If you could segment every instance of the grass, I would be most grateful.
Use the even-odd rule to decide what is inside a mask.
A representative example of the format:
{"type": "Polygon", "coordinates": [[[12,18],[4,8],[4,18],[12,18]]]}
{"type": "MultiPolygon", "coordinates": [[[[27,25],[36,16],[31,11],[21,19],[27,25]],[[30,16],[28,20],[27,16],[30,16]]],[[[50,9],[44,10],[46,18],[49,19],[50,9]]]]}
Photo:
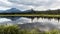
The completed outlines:
{"type": "Polygon", "coordinates": [[[34,16],[41,17],[49,17],[56,18],[54,17],[59,18],[60,18],[60,14],[0,14],[0,16],[22,16],[26,17],[24,16],[29,17],[27,16],[36,17],[34,16]]]}
{"type": "Polygon", "coordinates": [[[39,29],[33,29],[29,31],[30,30],[20,29],[21,28],[16,25],[8,26],[1,25],[3,26],[0,26],[0,34],[60,34],[60,30],[56,30],[46,31],[42,31],[44,32],[37,30],[39,29]]]}

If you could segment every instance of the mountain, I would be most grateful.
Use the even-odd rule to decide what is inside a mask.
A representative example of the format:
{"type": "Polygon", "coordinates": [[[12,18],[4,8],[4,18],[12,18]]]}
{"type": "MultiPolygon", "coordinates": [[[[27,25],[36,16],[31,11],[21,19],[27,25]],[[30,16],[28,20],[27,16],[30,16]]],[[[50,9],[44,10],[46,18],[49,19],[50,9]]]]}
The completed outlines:
{"type": "Polygon", "coordinates": [[[33,10],[33,9],[22,11],[16,8],[10,8],[12,9],[4,10],[6,11],[0,10],[0,13],[16,13],[27,14],[60,14],[60,9],[54,10],[52,10],[40,11],[33,10]]]}
{"type": "Polygon", "coordinates": [[[33,9],[29,10],[22,11],[16,8],[12,8],[4,11],[0,11],[0,13],[33,13],[33,9]]]}
{"type": "Polygon", "coordinates": [[[3,12],[4,13],[21,13],[23,11],[19,11],[21,10],[14,8],[10,8],[12,9],[9,9],[3,12]]]}
{"type": "Polygon", "coordinates": [[[5,10],[0,10],[0,13],[3,13],[4,11],[5,10]]]}
{"type": "Polygon", "coordinates": [[[32,13],[36,12],[32,9],[28,10],[23,11],[23,13],[29,13],[27,14],[32,13]]]}

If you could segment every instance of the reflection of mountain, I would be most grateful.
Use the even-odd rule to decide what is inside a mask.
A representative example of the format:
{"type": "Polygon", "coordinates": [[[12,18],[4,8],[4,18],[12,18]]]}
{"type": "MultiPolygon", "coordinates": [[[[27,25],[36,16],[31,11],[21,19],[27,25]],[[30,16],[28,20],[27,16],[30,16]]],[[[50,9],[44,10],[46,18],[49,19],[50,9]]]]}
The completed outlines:
{"type": "Polygon", "coordinates": [[[11,16],[13,17],[0,17],[0,23],[27,23],[31,22],[31,19],[27,18],[19,17],[15,16],[17,17],[11,16]]]}
{"type": "Polygon", "coordinates": [[[0,18],[0,24],[9,24],[7,25],[12,24],[19,24],[17,25],[21,26],[22,29],[30,29],[37,28],[41,30],[47,30],[59,28],[57,26],[58,26],[57,24],[58,24],[59,24],[59,25],[60,28],[60,24],[58,23],[56,24],[55,23],[49,22],[35,22],[37,21],[31,22],[31,19],[30,18],[20,17],[7,17],[3,18],[4,17],[0,18]]]}
{"type": "Polygon", "coordinates": [[[14,16],[16,17],[12,16],[0,16],[0,18],[5,18],[13,20],[12,21],[16,20],[20,18],[19,16],[14,16]]]}

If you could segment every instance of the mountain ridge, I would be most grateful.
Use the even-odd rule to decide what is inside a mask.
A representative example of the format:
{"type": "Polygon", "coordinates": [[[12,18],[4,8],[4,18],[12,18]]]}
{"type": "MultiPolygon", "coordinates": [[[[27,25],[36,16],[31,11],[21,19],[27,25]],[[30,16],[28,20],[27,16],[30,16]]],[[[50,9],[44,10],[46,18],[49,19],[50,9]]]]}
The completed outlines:
{"type": "Polygon", "coordinates": [[[28,10],[22,11],[16,8],[12,8],[4,11],[0,11],[0,13],[13,13],[11,14],[15,13],[26,14],[60,14],[60,9],[55,10],[51,10],[41,11],[36,11],[32,9],[28,10]]]}

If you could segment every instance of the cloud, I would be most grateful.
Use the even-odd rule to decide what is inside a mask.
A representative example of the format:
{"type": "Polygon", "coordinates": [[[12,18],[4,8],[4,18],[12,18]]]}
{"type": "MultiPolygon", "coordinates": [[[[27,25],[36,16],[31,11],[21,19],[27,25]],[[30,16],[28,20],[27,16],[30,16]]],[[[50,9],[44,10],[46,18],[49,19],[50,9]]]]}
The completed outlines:
{"type": "Polygon", "coordinates": [[[11,19],[4,18],[0,18],[0,23],[3,22],[11,21],[11,19]]]}
{"type": "Polygon", "coordinates": [[[5,10],[11,8],[13,6],[12,3],[7,0],[0,0],[0,10],[5,10]]]}
{"type": "Polygon", "coordinates": [[[49,2],[49,0],[8,0],[11,2],[19,4],[30,5],[38,6],[43,5],[49,2]]]}
{"type": "Polygon", "coordinates": [[[30,8],[32,8],[36,10],[43,10],[52,9],[52,10],[56,9],[60,9],[60,5],[58,4],[60,4],[60,0],[0,0],[0,8],[1,6],[7,8],[5,7],[10,8],[14,7],[22,10],[32,9],[30,8]]]}

